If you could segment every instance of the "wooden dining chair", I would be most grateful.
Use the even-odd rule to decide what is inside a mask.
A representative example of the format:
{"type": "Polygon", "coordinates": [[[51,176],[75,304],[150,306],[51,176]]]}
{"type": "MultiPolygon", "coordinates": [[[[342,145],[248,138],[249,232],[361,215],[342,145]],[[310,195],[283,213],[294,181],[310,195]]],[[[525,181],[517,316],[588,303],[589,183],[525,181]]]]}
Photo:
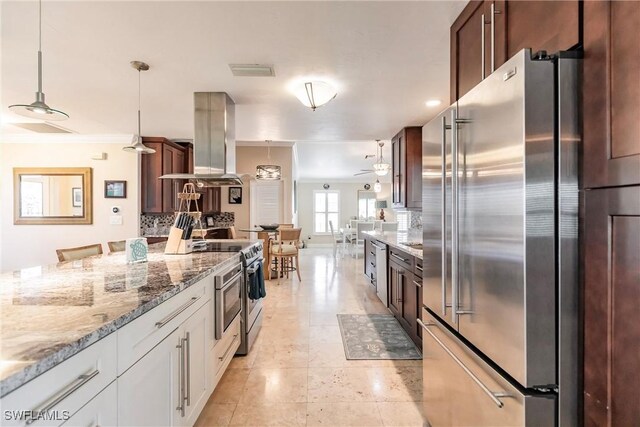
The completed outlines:
{"type": "Polygon", "coordinates": [[[276,271],[279,284],[281,274],[288,275],[290,271],[296,271],[299,281],[301,281],[299,266],[299,242],[301,234],[301,228],[284,228],[279,230],[277,238],[271,242],[270,251],[270,258],[274,259],[276,263],[276,271]]]}
{"type": "Polygon", "coordinates": [[[125,251],[126,247],[126,242],[125,240],[122,240],[118,241],[111,241],[107,242],[109,249],[110,253],[119,252],[125,251]]]}
{"type": "Polygon", "coordinates": [[[91,256],[104,254],[103,252],[101,244],[93,244],[91,245],[71,248],[61,249],[56,249],[56,252],[59,262],[77,260],[91,256]]]}
{"type": "Polygon", "coordinates": [[[279,224],[279,229],[286,228],[293,228],[294,226],[294,224],[279,224]]]}

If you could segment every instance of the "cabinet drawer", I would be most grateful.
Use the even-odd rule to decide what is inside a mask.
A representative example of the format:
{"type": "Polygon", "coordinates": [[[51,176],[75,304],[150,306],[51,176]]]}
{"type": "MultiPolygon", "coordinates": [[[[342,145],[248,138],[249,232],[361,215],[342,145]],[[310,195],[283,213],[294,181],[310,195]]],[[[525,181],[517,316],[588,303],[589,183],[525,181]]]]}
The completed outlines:
{"type": "Polygon", "coordinates": [[[544,396],[524,395],[496,371],[485,362],[428,312],[423,310],[423,379],[423,402],[429,423],[432,427],[469,425],[486,426],[502,425],[507,426],[554,426],[555,399],[553,395],[544,396]]]}
{"type": "Polygon", "coordinates": [[[404,252],[393,247],[389,247],[389,261],[394,263],[400,267],[403,267],[411,272],[414,268],[414,257],[404,252]]]}
{"type": "Polygon", "coordinates": [[[87,427],[85,426],[112,426],[117,425],[117,382],[114,381],[90,401],[68,420],[62,425],[66,427],[71,426],[87,427]]]}
{"type": "Polygon", "coordinates": [[[2,425],[10,426],[27,425],[27,419],[7,420],[7,414],[13,415],[21,411],[43,412],[55,419],[33,421],[29,426],[60,425],[68,417],[76,412],[110,383],[116,379],[116,334],[112,333],[14,391],[3,398],[0,403],[3,411],[3,418],[2,425]]]}
{"type": "Polygon", "coordinates": [[[212,352],[212,375],[217,376],[222,376],[221,368],[226,366],[235,353],[240,344],[241,339],[240,332],[241,334],[240,325],[240,314],[234,321],[225,334],[222,339],[217,342],[212,352]]]}
{"type": "Polygon", "coordinates": [[[206,277],[199,282],[167,300],[117,331],[118,347],[118,375],[122,374],[160,342],[210,299],[213,285],[213,275],[206,277]]]}
{"type": "Polygon", "coordinates": [[[417,280],[421,282],[423,275],[423,260],[416,257],[414,257],[415,262],[414,269],[414,275],[418,276],[417,277],[417,280]]]}

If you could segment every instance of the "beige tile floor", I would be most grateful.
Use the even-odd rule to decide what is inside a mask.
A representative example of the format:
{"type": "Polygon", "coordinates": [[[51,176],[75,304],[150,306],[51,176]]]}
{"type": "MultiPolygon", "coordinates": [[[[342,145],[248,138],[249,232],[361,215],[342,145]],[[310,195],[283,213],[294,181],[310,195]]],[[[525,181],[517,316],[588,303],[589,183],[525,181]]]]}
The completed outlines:
{"type": "Polygon", "coordinates": [[[267,296],[264,302],[264,323],[256,344],[248,356],[234,358],[197,421],[196,426],[225,426],[232,425],[257,426],[419,426],[424,424],[421,401],[422,385],[422,361],[346,361],[336,314],[341,313],[388,313],[387,309],[379,301],[362,274],[362,257],[357,260],[347,256],[334,259],[331,249],[316,248],[301,250],[300,265],[302,282],[293,277],[277,284],[275,280],[267,282],[267,296]]]}

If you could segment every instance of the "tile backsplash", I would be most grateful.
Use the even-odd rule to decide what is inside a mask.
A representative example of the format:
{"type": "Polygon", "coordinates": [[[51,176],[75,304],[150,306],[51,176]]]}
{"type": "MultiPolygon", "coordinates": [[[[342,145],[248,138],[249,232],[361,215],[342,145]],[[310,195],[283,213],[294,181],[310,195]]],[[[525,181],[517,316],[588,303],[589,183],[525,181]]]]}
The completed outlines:
{"type": "MultiPolygon", "coordinates": [[[[168,234],[168,229],[173,224],[175,216],[172,214],[141,214],[140,221],[140,234],[143,235],[149,234],[148,229],[155,227],[159,229],[153,234],[160,235],[168,234]]],[[[203,226],[207,226],[204,218],[213,217],[213,227],[228,227],[234,225],[235,218],[233,212],[221,212],[217,213],[207,214],[203,215],[203,226]]]]}
{"type": "Polygon", "coordinates": [[[410,215],[410,220],[409,227],[410,229],[414,229],[421,230],[422,228],[422,212],[420,211],[409,211],[410,215]]]}

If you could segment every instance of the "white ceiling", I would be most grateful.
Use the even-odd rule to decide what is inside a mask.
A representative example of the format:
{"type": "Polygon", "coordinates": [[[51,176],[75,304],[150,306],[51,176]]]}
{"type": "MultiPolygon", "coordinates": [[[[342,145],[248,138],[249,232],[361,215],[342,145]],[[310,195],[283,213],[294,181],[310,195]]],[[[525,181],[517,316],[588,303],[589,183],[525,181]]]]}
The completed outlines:
{"type": "MultiPolygon", "coordinates": [[[[427,108],[423,102],[434,97],[448,103],[449,59],[449,26],[467,2],[431,2],[195,2],[177,1],[151,2],[44,1],[43,12],[44,91],[51,106],[68,112],[72,118],[59,124],[80,134],[105,134],[134,133],[136,125],[137,75],[128,62],[135,59],[150,63],[151,70],[143,74],[143,134],[190,139],[193,133],[192,92],[197,91],[227,91],[236,102],[236,139],[246,141],[276,140],[300,142],[299,155],[301,177],[315,177],[318,162],[335,171],[349,170],[349,176],[363,166],[355,160],[375,150],[374,138],[389,139],[403,126],[425,124],[440,108],[427,108]],[[292,81],[309,75],[334,82],[339,92],[335,100],[314,112],[306,108],[287,90],[292,81]],[[228,67],[229,63],[262,63],[275,65],[276,78],[233,77],[228,67]]],[[[4,123],[17,119],[6,109],[9,104],[32,102],[36,88],[37,6],[33,1],[3,1],[1,6],[2,116],[4,123]]],[[[15,127],[3,126],[4,133],[15,127]]]]}

